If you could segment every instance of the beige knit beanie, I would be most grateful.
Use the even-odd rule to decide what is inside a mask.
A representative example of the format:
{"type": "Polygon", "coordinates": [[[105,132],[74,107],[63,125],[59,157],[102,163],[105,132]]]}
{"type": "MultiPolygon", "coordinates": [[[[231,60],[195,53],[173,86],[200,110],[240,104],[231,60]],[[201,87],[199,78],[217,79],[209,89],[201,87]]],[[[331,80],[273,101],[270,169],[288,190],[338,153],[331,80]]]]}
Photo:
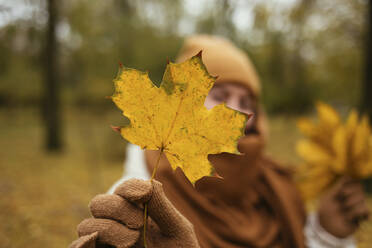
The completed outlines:
{"type": "Polygon", "coordinates": [[[228,40],[221,37],[205,35],[195,35],[187,38],[186,39],[176,60],[177,63],[182,62],[195,55],[202,50],[202,59],[210,74],[214,76],[218,76],[216,83],[227,82],[234,82],[242,84],[248,87],[257,98],[260,94],[261,89],[259,79],[253,65],[247,56],[243,51],[236,47],[228,40]]]}

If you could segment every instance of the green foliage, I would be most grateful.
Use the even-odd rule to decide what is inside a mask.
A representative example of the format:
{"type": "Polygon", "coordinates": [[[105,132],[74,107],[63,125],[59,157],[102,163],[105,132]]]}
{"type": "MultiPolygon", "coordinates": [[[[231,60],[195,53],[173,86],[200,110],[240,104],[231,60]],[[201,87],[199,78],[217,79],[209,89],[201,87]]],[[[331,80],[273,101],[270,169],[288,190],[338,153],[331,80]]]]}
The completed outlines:
{"type": "MultiPolygon", "coordinates": [[[[114,77],[119,61],[130,67],[150,71],[151,80],[160,82],[165,62],[158,59],[168,57],[173,60],[180,47],[185,34],[196,32],[222,35],[231,39],[250,55],[260,74],[264,87],[264,102],[270,112],[297,112],[306,110],[315,100],[324,99],[346,105],[354,105],[359,102],[359,93],[363,70],[363,44],[366,7],[366,1],[359,0],[355,1],[340,0],[337,5],[319,0],[298,1],[293,4],[274,4],[268,1],[262,1],[253,5],[235,1],[220,0],[209,4],[203,3],[195,6],[189,2],[165,0],[155,1],[107,0],[109,1],[65,0],[60,10],[61,17],[57,32],[59,38],[62,93],[64,104],[93,105],[106,107],[110,105],[101,95],[111,95],[112,85],[109,79],[114,77]],[[246,18],[241,18],[241,13],[249,13],[246,18]]],[[[14,8],[19,8],[23,4],[33,8],[32,13],[1,24],[0,29],[0,104],[12,105],[17,103],[38,104],[43,88],[43,52],[46,17],[43,1],[31,1],[19,0],[12,2],[14,8]]]]}

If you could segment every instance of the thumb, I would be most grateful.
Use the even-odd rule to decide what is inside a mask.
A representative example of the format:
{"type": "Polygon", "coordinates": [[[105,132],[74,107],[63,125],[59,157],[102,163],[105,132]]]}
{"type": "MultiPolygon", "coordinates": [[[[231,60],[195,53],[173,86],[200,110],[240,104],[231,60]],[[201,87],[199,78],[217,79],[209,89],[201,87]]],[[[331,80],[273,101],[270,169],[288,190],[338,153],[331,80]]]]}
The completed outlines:
{"type": "Polygon", "coordinates": [[[163,235],[170,236],[183,235],[189,232],[193,232],[193,227],[191,223],[176,209],[168,199],[165,194],[161,183],[153,179],[153,189],[152,196],[148,204],[148,211],[149,215],[156,223],[159,227],[163,235]]]}
{"type": "Polygon", "coordinates": [[[127,180],[117,187],[114,193],[118,195],[131,202],[139,204],[144,203],[150,200],[152,193],[153,187],[150,181],[141,180],[141,179],[132,178],[132,179],[127,180]]]}

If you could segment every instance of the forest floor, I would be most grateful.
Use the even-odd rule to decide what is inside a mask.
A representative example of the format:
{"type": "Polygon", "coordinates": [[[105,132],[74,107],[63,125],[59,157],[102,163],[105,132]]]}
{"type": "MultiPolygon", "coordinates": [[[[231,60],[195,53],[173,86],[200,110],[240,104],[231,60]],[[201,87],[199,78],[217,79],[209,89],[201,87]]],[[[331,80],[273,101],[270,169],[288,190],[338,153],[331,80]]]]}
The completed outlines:
{"type": "MultiPolygon", "coordinates": [[[[38,110],[33,109],[23,109],[21,113],[19,110],[0,110],[0,229],[0,248],[32,248],[47,247],[64,248],[76,238],[76,226],[83,219],[89,216],[88,205],[91,198],[97,194],[105,192],[122,175],[123,169],[122,163],[125,157],[125,143],[119,136],[110,129],[110,124],[117,125],[122,122],[119,111],[110,112],[102,110],[90,111],[71,109],[65,109],[63,119],[64,123],[63,130],[65,146],[64,150],[59,153],[47,154],[43,148],[43,129],[38,110]]],[[[295,142],[300,136],[296,130],[294,117],[280,117],[270,118],[270,141],[268,145],[268,153],[285,164],[295,165],[299,160],[294,151],[295,142]]],[[[372,220],[363,225],[357,237],[360,241],[360,247],[366,247],[372,240],[372,220]]]]}

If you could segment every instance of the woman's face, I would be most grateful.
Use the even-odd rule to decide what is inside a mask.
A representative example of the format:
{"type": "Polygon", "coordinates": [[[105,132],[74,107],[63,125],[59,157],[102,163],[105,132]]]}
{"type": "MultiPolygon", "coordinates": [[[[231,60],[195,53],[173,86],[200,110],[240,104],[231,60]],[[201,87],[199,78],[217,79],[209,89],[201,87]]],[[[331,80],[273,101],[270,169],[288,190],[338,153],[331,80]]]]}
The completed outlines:
{"type": "MultiPolygon", "coordinates": [[[[247,88],[239,84],[233,83],[224,83],[222,84],[218,84],[214,85],[207,96],[204,104],[207,109],[211,109],[215,106],[224,102],[229,108],[239,111],[246,114],[255,114],[255,102],[247,88]]],[[[247,121],[245,132],[247,134],[252,128],[254,124],[254,116],[247,121]]]]}

